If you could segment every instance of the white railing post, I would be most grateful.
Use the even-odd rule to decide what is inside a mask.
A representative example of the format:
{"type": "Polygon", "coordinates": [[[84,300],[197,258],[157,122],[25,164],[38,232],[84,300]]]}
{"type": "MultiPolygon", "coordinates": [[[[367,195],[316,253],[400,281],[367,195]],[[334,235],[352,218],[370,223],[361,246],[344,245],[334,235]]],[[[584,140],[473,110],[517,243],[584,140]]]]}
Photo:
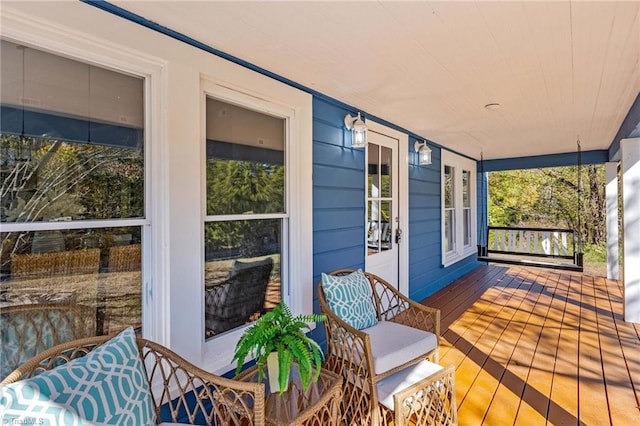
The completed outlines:
{"type": "Polygon", "coordinates": [[[545,231],[541,233],[543,238],[542,243],[542,245],[543,253],[547,255],[551,253],[550,234],[550,232],[545,231]]]}
{"type": "Polygon", "coordinates": [[[515,245],[516,239],[515,234],[516,236],[516,231],[514,230],[509,230],[508,235],[508,240],[507,245],[508,243],[508,251],[515,251],[515,245]]]}

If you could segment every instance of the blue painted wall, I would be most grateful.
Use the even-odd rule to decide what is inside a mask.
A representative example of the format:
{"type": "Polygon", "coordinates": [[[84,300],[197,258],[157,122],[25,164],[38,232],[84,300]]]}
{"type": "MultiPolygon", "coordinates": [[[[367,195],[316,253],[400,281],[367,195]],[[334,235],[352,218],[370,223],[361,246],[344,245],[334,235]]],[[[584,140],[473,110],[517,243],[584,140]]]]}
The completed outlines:
{"type": "Polygon", "coordinates": [[[441,235],[441,157],[442,149],[438,146],[431,143],[429,145],[432,150],[432,164],[428,166],[420,166],[416,164],[417,159],[413,147],[415,141],[423,142],[423,138],[409,134],[409,155],[410,161],[408,174],[409,178],[409,295],[412,299],[420,301],[439,290],[473,269],[479,265],[475,255],[469,257],[445,268],[442,266],[441,259],[442,242],[441,235]]]}
{"type": "MultiPolygon", "coordinates": [[[[351,133],[343,126],[344,114],[357,112],[328,99],[314,96],[313,105],[313,205],[314,309],[318,310],[317,287],[321,273],[343,268],[363,268],[365,248],[365,150],[351,148],[351,133]]],[[[441,212],[440,208],[441,190],[441,148],[431,143],[433,163],[429,166],[409,165],[409,296],[415,300],[422,300],[479,265],[474,255],[447,268],[441,266],[441,212]]],[[[409,143],[409,158],[415,162],[414,141],[423,139],[410,134],[409,143]]],[[[320,327],[313,332],[314,338],[324,343],[324,331],[320,327]]]]}

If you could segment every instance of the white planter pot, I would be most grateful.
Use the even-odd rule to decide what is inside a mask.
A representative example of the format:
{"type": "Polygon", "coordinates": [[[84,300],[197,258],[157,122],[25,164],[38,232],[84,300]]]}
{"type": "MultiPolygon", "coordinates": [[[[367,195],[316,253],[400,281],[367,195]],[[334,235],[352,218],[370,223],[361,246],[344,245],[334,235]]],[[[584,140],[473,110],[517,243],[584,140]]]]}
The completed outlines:
{"type": "MultiPolygon", "coordinates": [[[[267,362],[267,368],[269,380],[270,390],[271,394],[278,393],[281,391],[278,378],[279,378],[279,371],[278,356],[277,352],[273,352],[268,355],[267,362]]],[[[286,391],[288,388],[288,381],[283,389],[282,391],[286,391]]]]}

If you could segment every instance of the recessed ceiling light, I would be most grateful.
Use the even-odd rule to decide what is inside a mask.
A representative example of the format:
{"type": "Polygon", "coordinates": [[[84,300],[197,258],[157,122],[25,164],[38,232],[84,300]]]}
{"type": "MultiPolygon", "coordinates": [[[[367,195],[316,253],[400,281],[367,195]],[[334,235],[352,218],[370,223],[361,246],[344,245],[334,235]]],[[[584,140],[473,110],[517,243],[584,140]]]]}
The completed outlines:
{"type": "Polygon", "coordinates": [[[502,106],[498,103],[489,103],[484,106],[485,109],[493,111],[498,109],[502,106]]]}

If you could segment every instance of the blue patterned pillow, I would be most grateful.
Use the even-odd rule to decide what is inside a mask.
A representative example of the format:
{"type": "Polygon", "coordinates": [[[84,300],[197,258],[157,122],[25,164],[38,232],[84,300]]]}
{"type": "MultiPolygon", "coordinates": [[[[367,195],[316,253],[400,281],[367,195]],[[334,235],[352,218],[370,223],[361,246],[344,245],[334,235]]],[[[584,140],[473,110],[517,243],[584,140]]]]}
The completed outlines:
{"type": "Polygon", "coordinates": [[[131,326],[85,356],[31,378],[0,387],[0,409],[3,421],[8,424],[70,425],[103,424],[111,425],[120,424],[150,425],[155,423],[156,418],[148,382],[139,354],[133,330],[131,326]]]}
{"type": "Polygon", "coordinates": [[[377,323],[376,311],[373,303],[371,286],[361,269],[345,276],[333,276],[322,273],[322,287],[328,304],[330,308],[337,316],[356,329],[362,329],[370,327],[377,323]]]}

